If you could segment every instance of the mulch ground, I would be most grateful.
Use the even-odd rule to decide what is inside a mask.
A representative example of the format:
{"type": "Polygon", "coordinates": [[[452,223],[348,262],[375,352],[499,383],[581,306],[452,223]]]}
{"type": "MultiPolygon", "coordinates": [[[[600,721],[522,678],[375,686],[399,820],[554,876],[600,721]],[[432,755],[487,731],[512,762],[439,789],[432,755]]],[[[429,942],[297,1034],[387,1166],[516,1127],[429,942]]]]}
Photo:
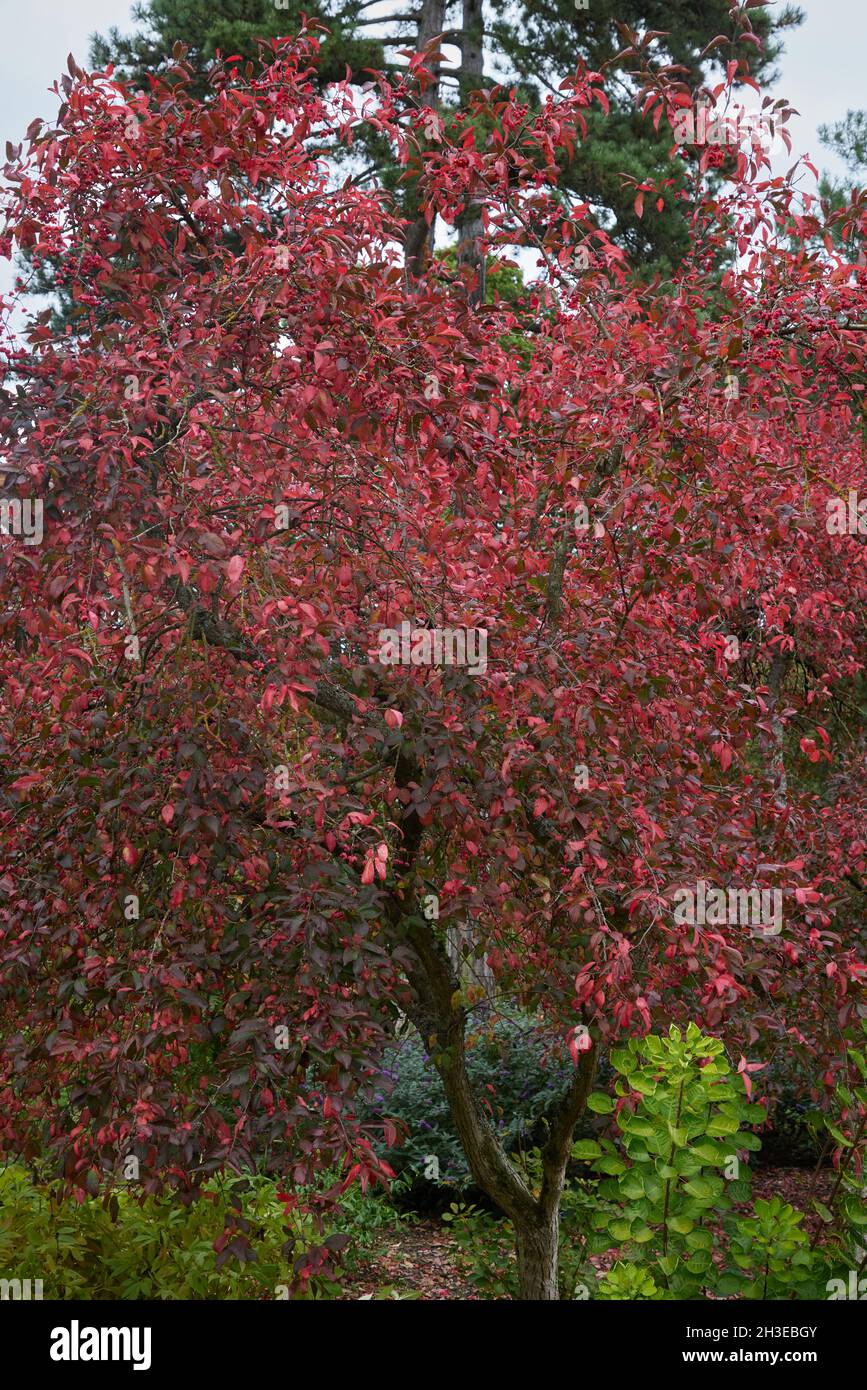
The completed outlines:
{"type": "Polygon", "coordinates": [[[835,1176],[833,1169],[823,1167],[814,1179],[814,1169],[757,1168],[753,1173],[752,1184],[753,1196],[767,1199],[777,1195],[787,1202],[806,1213],[805,1223],[812,1233],[819,1219],[815,1216],[810,1205],[812,1198],[826,1203],[834,1184],[835,1176]]]}
{"type": "MultiPolygon", "coordinates": [[[[384,1288],[391,1288],[401,1297],[414,1296],[423,1301],[452,1300],[479,1300],[479,1295],[461,1271],[458,1250],[448,1227],[436,1219],[421,1216],[385,1234],[379,1246],[366,1262],[345,1278],[343,1298],[347,1300],[382,1299],[384,1288]]],[[[829,1169],[823,1169],[816,1179],[811,1169],[766,1168],[754,1171],[752,1184],[753,1197],[769,1198],[776,1195],[807,1213],[805,1224],[812,1233],[818,1221],[810,1206],[811,1197],[826,1202],[835,1177],[829,1169]]],[[[601,1273],[617,1259],[616,1250],[592,1259],[592,1263],[601,1273]]]]}
{"type": "Polygon", "coordinates": [[[428,1218],[418,1218],[387,1234],[379,1248],[364,1268],[344,1279],[344,1298],[354,1300],[381,1296],[382,1286],[389,1286],[402,1295],[414,1294],[423,1301],[478,1299],[478,1294],[459,1272],[455,1243],[447,1227],[441,1222],[428,1218]]]}

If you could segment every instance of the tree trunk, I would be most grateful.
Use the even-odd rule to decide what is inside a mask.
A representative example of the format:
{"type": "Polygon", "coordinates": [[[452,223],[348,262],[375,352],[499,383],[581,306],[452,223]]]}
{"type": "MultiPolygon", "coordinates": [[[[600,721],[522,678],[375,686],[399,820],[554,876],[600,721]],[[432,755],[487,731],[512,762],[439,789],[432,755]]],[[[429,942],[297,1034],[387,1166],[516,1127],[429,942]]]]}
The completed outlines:
{"type": "MultiPolygon", "coordinates": [[[[408,203],[408,210],[413,219],[406,230],[404,242],[404,254],[406,274],[410,280],[419,280],[423,275],[431,253],[435,231],[435,218],[429,225],[415,187],[408,203]]],[[[422,0],[416,44],[417,51],[422,51],[431,40],[444,31],[446,0],[422,0]]],[[[424,95],[425,102],[434,108],[438,106],[440,62],[432,62],[430,66],[436,80],[424,95]]]]}
{"type": "Polygon", "coordinates": [[[519,1296],[521,1300],[534,1301],[552,1301],[559,1300],[558,1268],[559,1234],[559,1205],[555,1205],[551,1212],[532,1222],[515,1222],[516,1249],[519,1277],[519,1296]]]}
{"type": "MultiPolygon", "coordinates": [[[[462,104],[466,102],[468,95],[482,86],[484,81],[484,69],[483,47],[484,41],[484,0],[463,0],[461,49],[462,53],[459,83],[462,104]]],[[[486,294],[486,257],[482,245],[484,227],[481,204],[471,201],[465,207],[458,220],[459,241],[458,248],[458,264],[469,266],[475,273],[475,283],[470,295],[470,302],[477,305],[485,302],[486,294]]]]}
{"type": "Polygon", "coordinates": [[[771,730],[770,739],[770,764],[776,805],[780,808],[785,808],[788,797],[788,791],[784,752],[785,746],[785,729],[779,712],[784,703],[783,688],[791,659],[778,651],[773,658],[768,680],[771,730]]]}
{"type": "Polygon", "coordinates": [[[595,1071],[595,1048],[580,1054],[572,1083],[564,1098],[548,1112],[548,1138],[542,1152],[543,1181],[540,1196],[535,1196],[503,1147],[472,1090],[466,1066],[465,1031],[466,1011],[452,1002],[458,983],[447,952],[428,929],[416,921],[407,930],[406,937],[416,961],[407,971],[414,998],[409,1015],[428,1044],[473,1178],[511,1221],[515,1230],[520,1299],[552,1301],[559,1298],[558,1280],[559,1210],[574,1126],[585,1105],[595,1071]]]}
{"type": "Polygon", "coordinates": [[[494,974],[484,955],[480,956],[476,955],[476,934],[471,924],[453,924],[446,929],[446,948],[452,967],[461,986],[466,982],[483,990],[487,1006],[493,1007],[495,1000],[495,985],[494,974]]]}
{"type": "MultiPolygon", "coordinates": [[[[536,1197],[500,1141],[471,1086],[466,1063],[466,1010],[459,1002],[459,984],[444,942],[400,894],[393,893],[386,904],[386,926],[408,951],[405,970],[410,990],[406,1011],[431,1052],[473,1178],[512,1222],[516,1233],[520,1298],[553,1301],[559,1297],[557,1274],[560,1204],[575,1123],[585,1106],[595,1071],[595,1047],[579,1054],[574,1076],[566,1094],[547,1111],[548,1137],[542,1152],[542,1189],[536,1197]]],[[[396,872],[409,872],[422,840],[423,829],[415,807],[406,811],[401,821],[402,843],[395,857],[396,872]]],[[[400,753],[395,768],[395,784],[402,788],[419,779],[417,765],[409,752],[400,753]]]]}

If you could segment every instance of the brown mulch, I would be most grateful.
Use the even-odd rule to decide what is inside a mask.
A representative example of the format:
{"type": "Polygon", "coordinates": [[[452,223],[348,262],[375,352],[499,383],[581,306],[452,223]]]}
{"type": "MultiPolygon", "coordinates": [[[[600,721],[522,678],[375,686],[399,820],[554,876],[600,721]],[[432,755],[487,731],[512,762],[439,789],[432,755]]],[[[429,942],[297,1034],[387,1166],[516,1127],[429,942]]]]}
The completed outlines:
{"type": "Polygon", "coordinates": [[[813,1198],[826,1203],[835,1181],[835,1170],[824,1166],[815,1177],[814,1187],[814,1170],[810,1168],[758,1168],[753,1172],[752,1183],[753,1196],[767,1199],[777,1195],[794,1206],[808,1213],[807,1225],[811,1224],[809,1217],[811,1210],[810,1203],[813,1198]]]}
{"type": "MultiPolygon", "coordinates": [[[[419,1218],[401,1225],[383,1236],[381,1245],[367,1261],[343,1279],[343,1300],[389,1298],[388,1288],[403,1296],[414,1295],[422,1301],[453,1300],[479,1300],[479,1294],[461,1273],[457,1247],[448,1228],[432,1218],[419,1218]]],[[[759,1168],[752,1175],[752,1197],[770,1198],[776,1195],[806,1213],[805,1226],[812,1233],[820,1222],[810,1206],[812,1198],[827,1202],[835,1178],[831,1169],[822,1169],[815,1180],[812,1169],[759,1168]]],[[[617,1252],[612,1250],[603,1256],[592,1257],[592,1262],[601,1273],[616,1260],[617,1252]]]]}
{"type": "Polygon", "coordinates": [[[357,1270],[344,1279],[344,1299],[353,1300],[382,1297],[383,1286],[390,1287],[400,1294],[414,1293],[423,1301],[478,1299],[479,1295],[459,1272],[455,1256],[456,1246],[447,1226],[429,1218],[420,1218],[402,1225],[384,1236],[382,1244],[363,1269],[357,1270]]]}

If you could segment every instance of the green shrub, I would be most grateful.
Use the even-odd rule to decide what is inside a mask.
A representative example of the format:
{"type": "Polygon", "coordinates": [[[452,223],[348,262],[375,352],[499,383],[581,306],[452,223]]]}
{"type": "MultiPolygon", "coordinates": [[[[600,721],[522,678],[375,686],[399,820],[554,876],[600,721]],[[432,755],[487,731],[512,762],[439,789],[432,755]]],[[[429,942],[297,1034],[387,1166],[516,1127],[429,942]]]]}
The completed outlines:
{"type": "Polygon", "coordinates": [[[595,1297],[604,1300],[652,1301],[664,1298],[664,1294],[658,1288],[651,1272],[640,1265],[618,1261],[600,1280],[596,1289],[595,1297]]]}
{"type": "Polygon", "coordinates": [[[808,1236],[802,1225],[804,1215],[775,1195],[771,1200],[757,1199],[752,1214],[738,1217],[729,1224],[729,1268],[715,1286],[720,1294],[761,1300],[806,1299],[820,1297],[824,1284],[824,1260],[810,1249],[808,1236]]]}
{"type": "Polygon", "coordinates": [[[295,1261],[311,1248],[319,1249],[318,1268],[292,1296],[311,1299],[332,1298],[339,1293],[335,1257],[354,1236],[362,1254],[373,1245],[373,1230],[395,1219],[381,1197],[347,1195],[342,1207],[343,1216],[325,1236],[318,1234],[311,1218],[295,1210],[287,1217],[273,1181],[263,1178],[209,1180],[198,1200],[186,1206],[173,1194],[138,1201],[131,1190],[119,1189],[107,1200],[60,1198],[56,1184],[35,1185],[21,1167],[0,1169],[0,1278],[42,1278],[44,1298],[98,1300],[266,1299],[287,1297],[296,1273],[295,1261]],[[226,1216],[239,1218],[249,1246],[219,1257],[214,1243],[225,1237],[226,1216]]]}
{"type": "MultiPolygon", "coordinates": [[[[601,1174],[590,1248],[597,1253],[617,1247],[627,1258],[603,1279],[602,1297],[697,1298],[708,1292],[735,1293],[744,1298],[815,1297],[825,1257],[811,1250],[802,1225],[803,1215],[775,1198],[770,1202],[757,1201],[753,1211],[743,1216],[734,1207],[750,1200],[750,1175],[741,1154],[758,1150],[761,1141],[741,1125],[763,1122],[765,1109],[750,1103],[741,1078],[733,1074],[721,1044],[690,1023],[685,1034],[673,1026],[667,1037],[648,1036],[613,1051],[610,1060],[617,1074],[619,1147],[608,1139],[578,1142],[572,1151],[601,1174]],[[630,1263],[651,1276],[652,1288],[628,1268],[630,1263]],[[725,1275],[716,1260],[728,1250],[728,1268],[725,1275]]],[[[589,1106],[600,1113],[613,1113],[617,1101],[607,1094],[593,1093],[589,1106]]]]}
{"type": "Polygon", "coordinates": [[[518,1295],[518,1279],[513,1228],[509,1221],[470,1204],[455,1201],[443,1215],[442,1220],[449,1225],[458,1251],[458,1259],[463,1275],[483,1299],[516,1299],[518,1295]]]}

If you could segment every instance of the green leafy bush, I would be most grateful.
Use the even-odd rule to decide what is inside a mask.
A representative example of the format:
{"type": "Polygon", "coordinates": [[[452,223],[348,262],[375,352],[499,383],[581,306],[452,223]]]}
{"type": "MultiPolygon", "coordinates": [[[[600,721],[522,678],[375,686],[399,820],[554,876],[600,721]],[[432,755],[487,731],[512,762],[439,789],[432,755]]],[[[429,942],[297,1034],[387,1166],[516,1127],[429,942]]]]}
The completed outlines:
{"type": "Polygon", "coordinates": [[[518,1295],[518,1278],[513,1227],[510,1222],[472,1204],[453,1202],[441,1218],[449,1225],[459,1253],[458,1258],[464,1276],[483,1299],[516,1299],[518,1295]]]}
{"type": "Polygon", "coordinates": [[[749,1102],[742,1080],[732,1072],[721,1043],[690,1024],[684,1034],[674,1026],[666,1037],[649,1036],[614,1051],[610,1060],[618,1076],[614,1097],[596,1092],[589,1099],[590,1109],[602,1114],[616,1112],[619,1146],[608,1139],[578,1141],[572,1152],[601,1175],[590,1247],[596,1254],[617,1247],[626,1257],[602,1281],[599,1297],[698,1298],[708,1291],[733,1293],[745,1298],[792,1298],[816,1296],[824,1258],[811,1250],[800,1213],[778,1199],[759,1201],[746,1216],[735,1209],[750,1198],[750,1175],[743,1158],[760,1147],[759,1138],[741,1126],[763,1122],[765,1109],[749,1102]],[[724,1275],[718,1260],[728,1249],[728,1268],[724,1275]],[[652,1287],[631,1266],[651,1277],[652,1287]]]}
{"type": "MultiPolygon", "coordinates": [[[[865,1216],[857,1149],[864,1146],[867,1055],[852,1054],[857,1084],[838,1087],[838,1115],[826,1120],[841,1166],[832,1210],[813,1203],[835,1234],[811,1243],[802,1213],[778,1197],[752,1202],[748,1159],[758,1153],[762,1142],[752,1129],[766,1122],[766,1108],[751,1102],[741,1077],[733,1071],[722,1044],[691,1023],[684,1034],[674,1026],[665,1037],[649,1036],[614,1050],[609,1060],[616,1079],[613,1096],[598,1090],[589,1097],[588,1112],[614,1123],[616,1136],[586,1134],[573,1142],[573,1161],[585,1179],[568,1183],[561,1208],[560,1297],[636,1300],[691,1299],[708,1296],[771,1300],[823,1298],[829,1273],[843,1277],[863,1256],[865,1216]],[[614,1266],[599,1278],[589,1262],[590,1254],[617,1253],[614,1266]]],[[[452,1229],[464,1274],[482,1298],[515,1298],[519,1295],[513,1230],[509,1221],[467,1202],[453,1202],[443,1219],[452,1229]]],[[[537,1191],[541,1176],[538,1148],[520,1148],[516,1156],[531,1190],[537,1191]]],[[[511,1071],[530,1083],[538,1062],[530,1050],[517,1051],[526,1064],[511,1071]]],[[[425,1068],[420,1048],[414,1053],[407,1092],[412,1095],[425,1068]]],[[[508,1049],[478,1055],[501,1076],[508,1049]]],[[[429,1139],[415,1152],[436,1152],[429,1139]]],[[[496,1098],[504,1102],[511,1076],[496,1098]]],[[[525,1122],[534,1118],[532,1109],[523,1111],[525,1122]]]]}
{"type": "Polygon", "coordinates": [[[822,1296],[824,1262],[810,1248],[808,1236],[802,1225],[804,1215],[776,1196],[769,1200],[756,1199],[753,1213],[747,1216],[740,1215],[729,1225],[729,1269],[718,1281],[717,1290],[720,1294],[760,1300],[805,1299],[822,1296]]]}
{"type": "Polygon", "coordinates": [[[380,1198],[347,1196],[341,1229],[318,1235],[311,1218],[295,1210],[287,1216],[274,1183],[264,1178],[210,1180],[198,1200],[185,1207],[174,1194],[139,1202],[130,1190],[118,1189],[107,1201],[60,1198],[56,1185],[33,1183],[23,1168],[12,1166],[0,1170],[0,1277],[42,1279],[44,1298],[98,1300],[268,1299],[286,1297],[298,1272],[294,1262],[313,1246],[321,1251],[316,1269],[292,1296],[311,1299],[335,1297],[339,1292],[335,1257],[357,1233],[362,1247],[372,1242],[372,1229],[395,1219],[380,1198]],[[238,1220],[249,1244],[219,1259],[215,1243],[225,1238],[227,1217],[238,1220]]]}
{"type": "Polygon", "coordinates": [[[651,1272],[647,1269],[637,1264],[618,1261],[601,1279],[596,1290],[595,1297],[604,1300],[634,1300],[649,1301],[662,1299],[664,1295],[657,1286],[651,1272]]]}

